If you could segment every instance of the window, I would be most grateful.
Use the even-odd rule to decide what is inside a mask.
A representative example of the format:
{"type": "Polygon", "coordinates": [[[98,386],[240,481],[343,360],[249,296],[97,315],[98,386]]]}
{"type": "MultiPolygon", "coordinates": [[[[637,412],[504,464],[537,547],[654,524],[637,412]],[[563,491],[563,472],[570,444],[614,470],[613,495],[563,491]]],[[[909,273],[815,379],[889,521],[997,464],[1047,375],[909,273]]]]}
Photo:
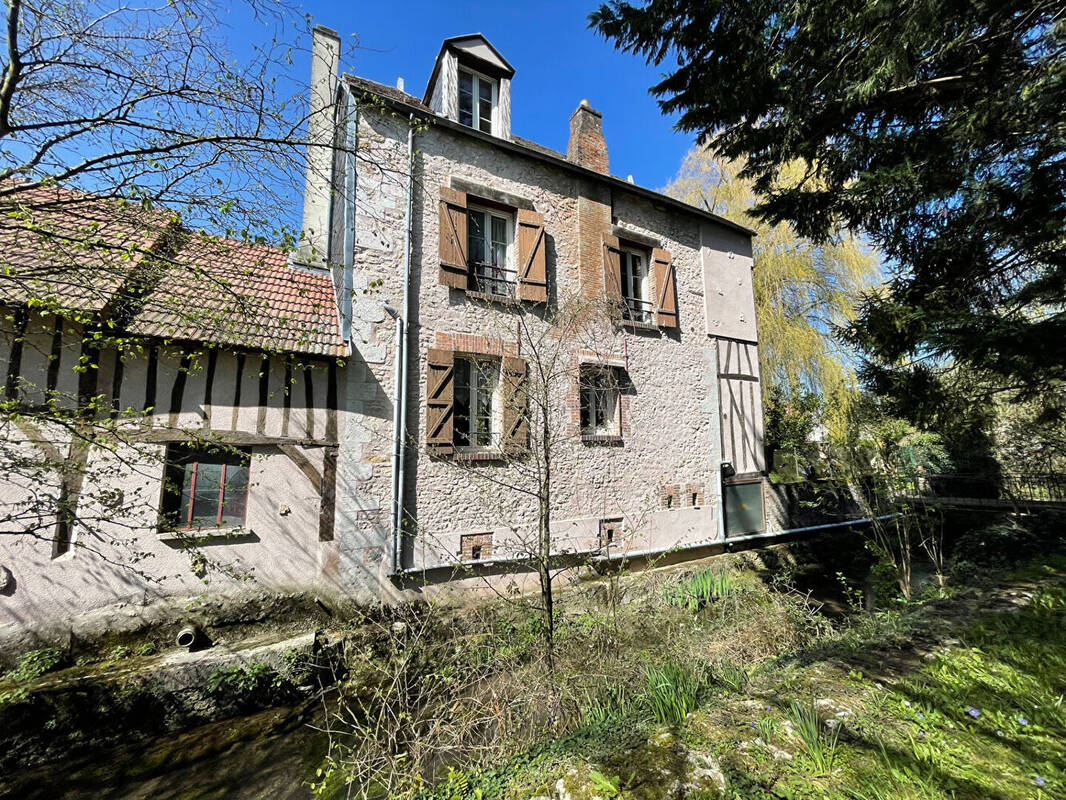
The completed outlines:
{"type": "Polygon", "coordinates": [[[162,512],[164,527],[173,530],[237,527],[245,524],[250,454],[246,449],[228,449],[216,452],[182,446],[170,446],[167,453],[162,512]]]}
{"type": "Polygon", "coordinates": [[[581,434],[587,436],[620,436],[619,403],[619,382],[613,369],[605,368],[583,368],[581,372],[580,391],[580,412],[581,434]]]}
{"type": "Polygon", "coordinates": [[[493,122],[497,105],[498,88],[496,82],[480,74],[460,69],[459,74],[459,122],[488,134],[493,133],[493,122]]]}
{"type": "Polygon", "coordinates": [[[460,557],[462,561],[479,561],[491,558],[493,533],[481,533],[479,534],[465,534],[460,536],[460,557]]]}
{"type": "Polygon", "coordinates": [[[459,448],[478,449],[490,448],[498,444],[500,423],[497,417],[499,406],[497,395],[499,384],[499,361],[492,359],[479,359],[463,357],[455,357],[454,409],[454,444],[459,448]]]}
{"type": "Polygon", "coordinates": [[[470,274],[470,288],[483,293],[511,297],[514,293],[516,271],[513,266],[514,221],[510,215],[471,206],[468,210],[467,239],[470,274]]]}
{"type": "Polygon", "coordinates": [[[624,522],[622,518],[615,518],[613,519],[601,519],[599,526],[598,545],[601,549],[619,543],[622,537],[624,522]]]}
{"type": "Polygon", "coordinates": [[[631,250],[620,250],[620,272],[623,303],[623,317],[628,320],[643,323],[652,323],[653,304],[648,298],[648,262],[645,254],[631,250]]]}

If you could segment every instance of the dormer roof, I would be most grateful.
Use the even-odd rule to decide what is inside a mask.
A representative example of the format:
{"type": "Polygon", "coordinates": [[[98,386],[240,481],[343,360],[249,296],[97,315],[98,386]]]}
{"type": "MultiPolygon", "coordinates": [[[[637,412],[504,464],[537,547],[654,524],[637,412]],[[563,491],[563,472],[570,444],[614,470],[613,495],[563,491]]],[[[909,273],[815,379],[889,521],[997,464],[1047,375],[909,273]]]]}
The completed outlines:
{"type": "Polygon", "coordinates": [[[445,39],[437,56],[432,74],[428,82],[423,102],[429,104],[434,85],[438,79],[443,57],[447,51],[455,52],[461,62],[484,73],[493,77],[511,79],[516,71],[482,33],[474,33],[445,39]]]}

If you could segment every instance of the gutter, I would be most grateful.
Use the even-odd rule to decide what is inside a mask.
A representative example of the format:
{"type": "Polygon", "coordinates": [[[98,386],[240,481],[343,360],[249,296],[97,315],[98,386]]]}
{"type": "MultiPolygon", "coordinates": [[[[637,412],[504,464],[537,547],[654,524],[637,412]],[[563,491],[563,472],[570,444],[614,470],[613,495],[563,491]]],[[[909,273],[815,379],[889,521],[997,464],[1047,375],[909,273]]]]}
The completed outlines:
{"type": "MultiPolygon", "coordinates": [[[[553,560],[579,561],[586,557],[595,564],[623,563],[632,560],[676,553],[684,553],[720,547],[724,550],[729,550],[733,544],[764,540],[774,540],[803,533],[860,525],[897,517],[899,513],[889,514],[784,530],[737,536],[703,541],[680,546],[675,545],[621,553],[613,555],[603,553],[601,548],[560,553],[553,556],[553,560]]],[[[476,575],[476,570],[508,565],[520,564],[533,561],[529,556],[474,562],[443,562],[424,567],[401,569],[395,575],[406,577],[445,570],[454,572],[466,569],[476,575]]]]}
{"type": "Polygon", "coordinates": [[[411,301],[410,292],[413,202],[413,183],[415,116],[412,112],[409,117],[404,245],[403,304],[397,324],[397,363],[395,373],[397,396],[394,404],[393,513],[391,539],[391,560],[390,577],[399,574],[402,555],[403,517],[405,481],[406,432],[408,383],[409,322],[411,301]]]}

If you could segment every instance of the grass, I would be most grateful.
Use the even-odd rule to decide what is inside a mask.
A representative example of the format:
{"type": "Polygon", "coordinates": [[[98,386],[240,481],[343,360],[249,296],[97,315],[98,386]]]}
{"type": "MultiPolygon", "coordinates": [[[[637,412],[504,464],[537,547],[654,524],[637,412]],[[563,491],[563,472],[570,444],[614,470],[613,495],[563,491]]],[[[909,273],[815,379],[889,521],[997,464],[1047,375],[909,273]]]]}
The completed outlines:
{"type": "Polygon", "coordinates": [[[666,589],[664,593],[666,601],[672,605],[697,612],[717,601],[725,599],[735,592],[735,586],[730,571],[716,572],[710,569],[703,569],[688,579],[666,589]]]}
{"type": "Polygon", "coordinates": [[[669,661],[661,665],[647,666],[646,671],[648,705],[654,718],[661,724],[667,725],[681,723],[689,713],[697,708],[703,679],[693,667],[676,661],[669,661]]]}
{"type": "MultiPolygon", "coordinates": [[[[488,755],[458,766],[415,795],[423,800],[522,799],[557,796],[556,783],[571,780],[570,795],[638,799],[662,795],[654,776],[671,774],[686,753],[706,756],[720,766],[730,785],[726,797],[773,800],[1051,800],[1066,794],[1066,559],[1049,557],[1012,575],[985,575],[984,588],[957,586],[952,593],[871,613],[854,607],[845,618],[826,619],[800,593],[761,583],[743,568],[714,573],[706,569],[684,582],[671,581],[621,608],[616,619],[587,612],[559,620],[554,726],[504,740],[488,755]],[[710,575],[731,574],[726,594],[743,590],[744,603],[719,604],[710,575]]],[[[546,704],[531,677],[537,640],[519,623],[486,640],[482,664],[506,654],[509,685],[486,681],[507,710],[546,704]]],[[[717,792],[703,789],[690,796],[715,797],[717,792]]]]}
{"type": "Polygon", "coordinates": [[[805,752],[817,774],[826,775],[832,772],[835,760],[840,731],[839,724],[832,728],[823,725],[812,698],[809,702],[792,701],[789,707],[788,715],[802,743],[805,752]]]}

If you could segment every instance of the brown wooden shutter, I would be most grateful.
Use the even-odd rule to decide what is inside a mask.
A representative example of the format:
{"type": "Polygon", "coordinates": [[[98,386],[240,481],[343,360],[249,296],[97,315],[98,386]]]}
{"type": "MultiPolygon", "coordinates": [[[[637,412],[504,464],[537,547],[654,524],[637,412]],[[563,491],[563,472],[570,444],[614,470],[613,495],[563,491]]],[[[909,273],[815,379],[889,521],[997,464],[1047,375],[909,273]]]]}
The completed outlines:
{"type": "Polygon", "coordinates": [[[604,282],[607,299],[614,303],[620,304],[622,299],[621,286],[621,252],[619,238],[605,233],[603,239],[604,282]]]}
{"type": "Polygon", "coordinates": [[[501,447],[506,452],[522,452],[528,449],[529,426],[528,421],[527,372],[527,362],[521,358],[505,356],[502,361],[502,372],[503,430],[501,440],[501,447]]]}
{"type": "Polygon", "coordinates": [[[517,211],[518,245],[518,293],[521,300],[536,302],[547,302],[546,256],[546,247],[543,215],[535,211],[520,209],[517,211]]]}
{"type": "Polygon", "coordinates": [[[678,328],[678,322],[675,272],[672,262],[672,256],[668,251],[656,248],[652,253],[654,283],[657,295],[656,306],[657,324],[662,327],[671,328],[678,328]]]}
{"type": "Polygon", "coordinates": [[[440,192],[439,226],[439,256],[440,260],[439,281],[442,285],[465,290],[468,286],[467,235],[467,194],[442,185],[440,192]]]}
{"type": "Polygon", "coordinates": [[[453,448],[454,372],[454,352],[450,350],[430,349],[427,355],[427,396],[426,419],[426,443],[431,453],[438,454],[451,453],[453,448]]]}

